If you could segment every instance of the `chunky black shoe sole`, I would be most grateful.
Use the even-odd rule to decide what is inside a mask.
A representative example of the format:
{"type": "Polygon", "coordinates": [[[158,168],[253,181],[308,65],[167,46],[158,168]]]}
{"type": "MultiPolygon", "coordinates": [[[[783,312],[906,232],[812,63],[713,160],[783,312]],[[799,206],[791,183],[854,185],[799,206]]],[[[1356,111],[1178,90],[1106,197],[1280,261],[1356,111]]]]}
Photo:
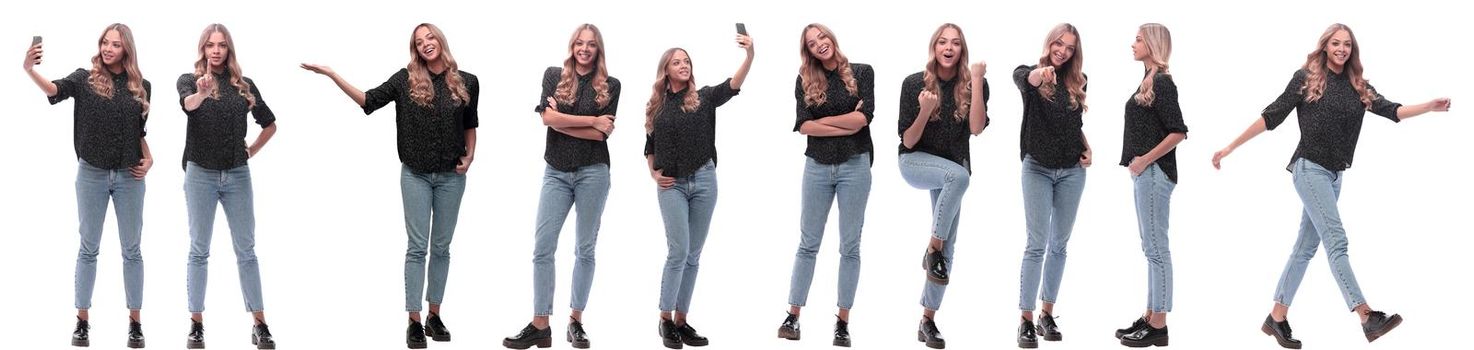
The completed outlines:
{"type": "Polygon", "coordinates": [[[198,342],[191,341],[187,341],[186,348],[189,349],[204,349],[206,344],[202,341],[198,342]]]}
{"type": "Polygon", "coordinates": [[[86,339],[74,339],[71,341],[71,345],[77,347],[89,347],[90,345],[90,341],[86,339]]]}
{"type": "Polygon", "coordinates": [[[784,327],[780,327],[778,330],[778,338],[786,339],[791,340],[800,340],[801,336],[800,331],[794,330],[790,328],[784,327]]]}
{"type": "Polygon", "coordinates": [[[1263,324],[1261,327],[1261,331],[1267,335],[1274,337],[1279,345],[1285,348],[1292,349],[1300,349],[1302,344],[1298,343],[1288,342],[1288,341],[1279,337],[1271,327],[1267,324],[1263,324]]]}
{"type": "Polygon", "coordinates": [[[849,339],[834,339],[832,343],[833,346],[842,347],[850,347],[851,343],[849,339]]]}
{"type": "Polygon", "coordinates": [[[1401,324],[1403,318],[1399,315],[1395,314],[1390,316],[1385,327],[1378,331],[1365,334],[1368,342],[1372,342],[1388,333],[1401,324]]]}
{"type": "Polygon", "coordinates": [[[928,348],[937,349],[945,349],[945,341],[934,341],[928,340],[926,335],[921,331],[918,330],[918,341],[924,343],[928,348]]]}
{"type": "Polygon", "coordinates": [[[1167,336],[1155,339],[1149,340],[1135,341],[1128,339],[1122,339],[1121,344],[1128,347],[1141,348],[1152,346],[1164,347],[1169,345],[1167,336]]]}
{"type": "Polygon", "coordinates": [[[1057,333],[1051,335],[1045,333],[1042,326],[1036,326],[1036,330],[1038,331],[1039,338],[1045,341],[1062,341],[1062,334],[1057,333]]]}
{"type": "Polygon", "coordinates": [[[252,336],[252,345],[257,346],[257,349],[275,349],[275,342],[260,342],[258,337],[254,333],[252,336]]]}
{"type": "Polygon", "coordinates": [[[590,348],[590,341],[586,340],[579,341],[575,341],[571,334],[566,335],[566,340],[570,343],[572,348],[581,349],[586,349],[590,348]]]}
{"type": "Polygon", "coordinates": [[[541,348],[547,348],[552,346],[551,337],[546,338],[540,338],[531,343],[518,343],[503,339],[503,346],[512,349],[527,349],[534,346],[541,348]]]}
{"type": "Polygon", "coordinates": [[[451,341],[451,334],[447,333],[436,333],[431,330],[433,329],[429,327],[425,327],[426,337],[434,341],[439,342],[447,342],[451,341]]]}
{"type": "Polygon", "coordinates": [[[137,349],[146,347],[145,346],[145,342],[142,340],[133,341],[135,340],[131,340],[127,341],[127,348],[137,349]]]}
{"type": "MultiPolygon", "coordinates": [[[[924,257],[922,266],[928,281],[940,285],[948,285],[949,280],[949,276],[937,276],[932,273],[932,266],[934,261],[931,257],[932,252],[928,252],[924,257]]],[[[945,259],[946,258],[938,257],[938,259],[945,259]]],[[[936,260],[941,261],[943,260],[936,260]]]]}

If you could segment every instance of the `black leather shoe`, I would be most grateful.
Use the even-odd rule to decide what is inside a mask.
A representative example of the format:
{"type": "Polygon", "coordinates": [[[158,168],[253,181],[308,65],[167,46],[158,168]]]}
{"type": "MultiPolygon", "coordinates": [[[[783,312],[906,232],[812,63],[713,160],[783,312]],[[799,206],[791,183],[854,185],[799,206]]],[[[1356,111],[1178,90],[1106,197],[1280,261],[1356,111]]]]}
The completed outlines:
{"type": "Polygon", "coordinates": [[[436,342],[446,342],[451,341],[451,334],[437,313],[430,313],[424,325],[426,335],[436,342]]]}
{"type": "Polygon", "coordinates": [[[566,334],[567,341],[570,342],[573,348],[581,349],[585,349],[589,348],[591,344],[581,322],[571,317],[566,334]]]}
{"type": "Polygon", "coordinates": [[[268,326],[263,322],[257,322],[253,328],[252,337],[252,344],[257,346],[257,349],[275,349],[275,344],[274,339],[269,330],[268,326]]]}
{"type": "Polygon", "coordinates": [[[136,349],[145,347],[145,339],[141,329],[141,323],[135,321],[130,318],[129,331],[127,339],[127,347],[136,349]]]}
{"type": "Polygon", "coordinates": [[[1395,314],[1389,316],[1382,312],[1378,311],[1371,311],[1368,315],[1367,321],[1361,324],[1368,342],[1374,341],[1397,327],[1402,321],[1402,316],[1395,314]]]}
{"type": "Polygon", "coordinates": [[[709,341],[706,337],[699,335],[695,329],[687,323],[681,325],[676,329],[680,336],[681,341],[686,345],[699,347],[708,345],[709,341]]]}
{"type": "Polygon", "coordinates": [[[205,349],[204,335],[204,331],[202,322],[191,319],[191,329],[187,336],[187,349],[205,349]]]}
{"type": "Polygon", "coordinates": [[[833,346],[844,347],[850,347],[850,335],[848,331],[848,322],[844,320],[840,319],[836,316],[837,320],[835,325],[834,332],[833,346]]]}
{"type": "Polygon", "coordinates": [[[783,339],[794,340],[799,340],[801,337],[800,327],[799,326],[798,315],[788,313],[784,321],[780,325],[778,329],[778,337],[783,339]]]}
{"type": "Polygon", "coordinates": [[[528,325],[521,329],[517,335],[505,338],[502,344],[505,347],[513,349],[526,349],[535,345],[540,348],[546,348],[551,347],[551,327],[542,329],[536,328],[533,324],[529,323],[528,325]]]}
{"type": "Polygon", "coordinates": [[[670,320],[661,318],[658,330],[664,346],[670,349],[683,349],[683,343],[680,334],[677,329],[678,327],[670,320]]]}
{"type": "Polygon", "coordinates": [[[1021,322],[1018,328],[1017,343],[1020,348],[1037,348],[1038,346],[1037,328],[1031,320],[1027,319],[1021,318],[1021,322]]]}
{"type": "Polygon", "coordinates": [[[1058,331],[1058,326],[1053,316],[1047,313],[1041,313],[1038,317],[1037,329],[1039,337],[1046,341],[1062,341],[1062,333],[1058,331]]]}
{"type": "Polygon", "coordinates": [[[1154,346],[1163,347],[1168,346],[1168,328],[1165,326],[1159,329],[1152,327],[1148,324],[1133,332],[1125,335],[1121,339],[1121,344],[1128,347],[1134,347],[1138,348],[1143,347],[1154,346]]]}
{"type": "Polygon", "coordinates": [[[427,341],[425,331],[425,327],[418,321],[411,319],[406,331],[406,341],[408,349],[423,349],[427,348],[427,341]]]}
{"type": "Polygon", "coordinates": [[[1292,338],[1291,331],[1288,320],[1277,322],[1273,320],[1272,316],[1267,316],[1261,328],[1261,331],[1274,337],[1280,346],[1290,349],[1300,349],[1302,345],[1300,341],[1292,338]]]}
{"type": "Polygon", "coordinates": [[[941,251],[928,249],[927,253],[924,255],[923,268],[926,272],[926,276],[928,281],[941,285],[947,285],[949,281],[949,268],[946,261],[941,251]]]}
{"type": "Polygon", "coordinates": [[[919,325],[918,334],[918,341],[924,342],[927,347],[934,349],[945,349],[945,340],[936,325],[933,319],[924,316],[919,325]]]}
{"type": "Polygon", "coordinates": [[[1147,325],[1147,320],[1144,318],[1137,318],[1129,327],[1121,329],[1117,329],[1115,332],[1115,338],[1120,339],[1125,335],[1133,333],[1147,325]]]}
{"type": "Polygon", "coordinates": [[[71,339],[72,346],[81,347],[86,347],[90,346],[90,335],[89,337],[90,326],[87,320],[83,320],[79,316],[71,339]]]}

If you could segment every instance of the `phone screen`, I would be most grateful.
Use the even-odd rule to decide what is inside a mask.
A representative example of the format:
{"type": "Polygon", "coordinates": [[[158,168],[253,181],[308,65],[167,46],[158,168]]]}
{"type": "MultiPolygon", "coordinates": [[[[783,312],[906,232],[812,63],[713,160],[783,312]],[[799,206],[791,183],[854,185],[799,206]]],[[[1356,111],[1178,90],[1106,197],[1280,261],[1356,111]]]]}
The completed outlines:
{"type": "Polygon", "coordinates": [[[747,35],[747,32],[744,23],[736,23],[736,27],[737,33],[743,35],[747,35]]]}

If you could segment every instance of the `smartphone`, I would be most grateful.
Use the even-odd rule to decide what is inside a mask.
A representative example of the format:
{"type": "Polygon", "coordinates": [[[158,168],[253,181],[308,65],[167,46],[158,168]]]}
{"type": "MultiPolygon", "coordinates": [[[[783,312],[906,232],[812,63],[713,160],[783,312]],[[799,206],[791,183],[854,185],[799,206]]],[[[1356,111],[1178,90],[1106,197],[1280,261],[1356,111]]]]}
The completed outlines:
{"type": "MultiPolygon", "coordinates": [[[[32,45],[32,47],[42,43],[42,36],[33,36],[32,45]]],[[[38,65],[42,63],[38,60],[35,64],[38,65]]]]}
{"type": "Polygon", "coordinates": [[[736,23],[736,27],[737,33],[743,35],[747,35],[747,32],[744,23],[736,23]]]}

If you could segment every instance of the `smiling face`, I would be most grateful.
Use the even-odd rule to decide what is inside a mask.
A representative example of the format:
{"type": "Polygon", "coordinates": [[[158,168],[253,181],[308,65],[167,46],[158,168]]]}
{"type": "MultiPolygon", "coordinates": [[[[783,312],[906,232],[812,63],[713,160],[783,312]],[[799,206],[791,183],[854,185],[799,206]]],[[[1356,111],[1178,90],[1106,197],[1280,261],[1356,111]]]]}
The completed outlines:
{"type": "Polygon", "coordinates": [[[1057,67],[1062,66],[1072,58],[1073,58],[1076,50],[1078,39],[1076,35],[1066,32],[1061,35],[1050,43],[1050,47],[1049,51],[1051,64],[1057,67]]]}
{"type": "Polygon", "coordinates": [[[440,39],[426,26],[419,26],[414,33],[414,46],[417,54],[426,62],[436,62],[440,57],[440,52],[441,48],[440,39]]]}
{"type": "Polygon", "coordinates": [[[1338,30],[1331,36],[1322,49],[1327,57],[1328,66],[1335,70],[1339,70],[1345,65],[1352,55],[1354,51],[1354,42],[1349,32],[1345,30],[1338,30]]]}
{"type": "Polygon", "coordinates": [[[578,66],[587,68],[592,67],[600,52],[600,45],[593,31],[588,29],[582,29],[573,42],[571,48],[572,53],[578,66]]]}
{"type": "Polygon", "coordinates": [[[933,43],[933,55],[936,61],[942,69],[952,69],[956,67],[964,48],[960,33],[955,27],[947,27],[940,32],[933,43]]]}
{"type": "Polygon", "coordinates": [[[211,33],[203,48],[204,56],[208,62],[210,70],[219,70],[223,68],[230,53],[230,47],[224,34],[218,31],[211,33]]]}
{"type": "Polygon", "coordinates": [[[665,63],[665,71],[669,81],[675,83],[686,83],[690,81],[692,63],[687,53],[683,50],[676,50],[665,63]]]}
{"type": "Polygon", "coordinates": [[[108,30],[99,42],[99,54],[101,57],[104,65],[111,66],[117,65],[127,53],[124,47],[122,36],[117,30],[108,30]]]}
{"type": "Polygon", "coordinates": [[[834,57],[834,44],[832,38],[816,27],[811,27],[805,31],[804,37],[805,47],[810,56],[822,62],[830,62],[834,57]]]}

